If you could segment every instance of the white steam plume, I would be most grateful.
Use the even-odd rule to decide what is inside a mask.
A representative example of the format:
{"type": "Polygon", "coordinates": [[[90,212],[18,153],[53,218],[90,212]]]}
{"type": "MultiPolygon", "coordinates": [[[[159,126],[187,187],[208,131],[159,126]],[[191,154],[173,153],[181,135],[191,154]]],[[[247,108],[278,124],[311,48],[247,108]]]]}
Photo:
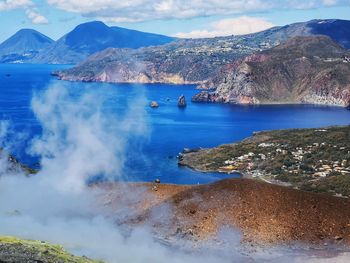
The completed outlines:
{"type": "MultiPolygon", "coordinates": [[[[12,235],[24,238],[44,240],[63,245],[73,252],[112,262],[185,262],[197,262],[198,258],[184,253],[175,254],[169,249],[155,242],[145,227],[136,229],[128,236],[123,235],[113,222],[99,214],[100,210],[96,206],[97,192],[96,188],[88,188],[86,182],[91,176],[102,175],[111,180],[122,178],[125,152],[129,144],[128,140],[134,136],[147,136],[147,126],[144,119],[146,101],[142,96],[129,103],[128,108],[124,116],[117,116],[104,107],[105,96],[97,91],[89,91],[82,95],[74,96],[65,86],[51,86],[43,93],[35,95],[32,102],[32,108],[43,129],[43,134],[33,140],[30,152],[40,156],[42,168],[38,174],[28,178],[22,174],[10,175],[5,166],[1,165],[0,190],[0,235],[12,235]]],[[[2,138],[6,137],[6,130],[9,125],[3,125],[1,130],[2,138]]],[[[202,262],[214,262],[218,259],[208,256],[202,262]]],[[[1,158],[5,165],[7,158],[1,158]]]]}
{"type": "MultiPolygon", "coordinates": [[[[88,91],[81,95],[72,94],[70,90],[63,86],[51,86],[43,93],[35,95],[32,102],[32,108],[43,129],[43,134],[33,140],[30,152],[40,156],[42,168],[38,174],[29,178],[21,174],[9,174],[6,164],[7,158],[3,153],[0,164],[0,235],[13,235],[23,238],[44,240],[61,244],[75,253],[111,262],[121,262],[140,263],[147,262],[162,263],[199,262],[203,263],[248,262],[316,262],[338,262],[327,259],[309,258],[287,254],[280,251],[268,251],[261,254],[245,255],[235,251],[239,251],[239,241],[227,231],[222,238],[227,239],[234,248],[230,247],[220,254],[209,249],[197,249],[193,251],[191,247],[184,249],[177,249],[159,244],[145,227],[138,227],[126,235],[112,220],[105,217],[102,210],[97,207],[98,189],[87,187],[86,183],[91,176],[102,175],[111,180],[123,178],[123,169],[126,153],[131,144],[129,140],[135,136],[147,136],[148,131],[144,107],[147,103],[142,95],[129,103],[128,108],[123,116],[117,116],[105,107],[106,97],[97,91],[88,91]]],[[[6,139],[6,131],[9,125],[0,125],[0,136],[6,139]]],[[[342,254],[338,259],[342,262],[346,262],[347,256],[342,254]]]]}

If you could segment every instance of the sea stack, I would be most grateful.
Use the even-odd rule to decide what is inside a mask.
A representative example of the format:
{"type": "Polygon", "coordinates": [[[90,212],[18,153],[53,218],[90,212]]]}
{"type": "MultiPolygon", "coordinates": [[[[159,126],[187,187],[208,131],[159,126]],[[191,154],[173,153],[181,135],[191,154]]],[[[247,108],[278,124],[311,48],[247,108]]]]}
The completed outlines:
{"type": "Polygon", "coordinates": [[[186,107],[187,105],[186,100],[184,95],[181,95],[178,100],[178,107],[186,107]]]}
{"type": "Polygon", "coordinates": [[[158,108],[159,106],[159,105],[156,101],[152,101],[150,105],[150,107],[154,108],[158,108]]]}

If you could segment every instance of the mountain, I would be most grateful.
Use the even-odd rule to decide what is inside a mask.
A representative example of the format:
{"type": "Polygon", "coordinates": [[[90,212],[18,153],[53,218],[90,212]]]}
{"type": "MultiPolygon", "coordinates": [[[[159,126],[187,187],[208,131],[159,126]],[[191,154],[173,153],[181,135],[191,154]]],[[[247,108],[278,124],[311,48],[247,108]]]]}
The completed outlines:
{"type": "Polygon", "coordinates": [[[11,37],[0,44],[0,63],[6,63],[15,62],[19,63],[27,61],[33,57],[39,52],[54,42],[53,40],[37,31],[30,29],[22,29],[15,34],[11,37]]]}
{"type": "Polygon", "coordinates": [[[260,32],[249,35],[255,38],[262,38],[271,41],[284,42],[289,39],[296,36],[324,35],[329,37],[339,44],[343,47],[349,49],[350,47],[350,21],[346,20],[331,19],[325,20],[313,20],[305,22],[296,23],[280,27],[276,27],[260,32]]]}
{"type": "Polygon", "coordinates": [[[326,35],[345,48],[350,49],[350,21],[344,20],[337,20],[333,19],[335,20],[317,20],[311,21],[308,25],[309,28],[311,33],[315,35],[326,35]]]}
{"type": "Polygon", "coordinates": [[[296,103],[322,104],[343,106],[347,107],[350,103],[350,52],[342,47],[326,36],[310,36],[306,37],[295,37],[285,43],[266,51],[248,56],[238,60],[225,66],[218,75],[213,78],[212,82],[216,89],[214,92],[202,92],[193,97],[193,101],[250,104],[296,103]]]}
{"type": "Polygon", "coordinates": [[[109,27],[101,22],[96,21],[94,22],[90,22],[79,25],[73,30],[61,38],[42,52],[31,61],[34,63],[71,64],[75,64],[82,61],[92,54],[107,48],[129,48],[133,49],[148,46],[162,45],[170,42],[174,40],[174,38],[155,34],[148,33],[116,27],[109,27]]]}
{"type": "Polygon", "coordinates": [[[183,39],[161,46],[144,48],[136,50],[110,49],[95,54],[74,68],[56,74],[62,79],[76,81],[128,82],[155,83],[160,82],[164,83],[189,84],[199,84],[207,88],[215,88],[211,80],[220,72],[221,68],[239,58],[266,50],[276,46],[295,36],[308,36],[322,33],[330,37],[341,45],[346,48],[350,47],[350,21],[338,20],[313,20],[308,22],[297,23],[281,27],[276,27],[257,33],[241,36],[220,37],[203,39],[183,39]]]}

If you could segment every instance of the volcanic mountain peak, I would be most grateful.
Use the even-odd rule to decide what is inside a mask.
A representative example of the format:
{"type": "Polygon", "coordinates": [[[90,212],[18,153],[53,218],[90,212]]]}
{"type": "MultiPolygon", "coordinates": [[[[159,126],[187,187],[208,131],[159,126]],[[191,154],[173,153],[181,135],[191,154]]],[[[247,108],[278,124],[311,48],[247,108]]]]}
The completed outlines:
{"type": "Polygon", "coordinates": [[[22,56],[28,53],[33,53],[38,52],[54,42],[51,38],[48,37],[33,29],[21,29],[15,34],[0,44],[0,61],[2,60],[1,57],[12,55],[22,56]]]}
{"type": "Polygon", "coordinates": [[[148,33],[117,27],[110,27],[99,21],[94,21],[81,24],[76,27],[70,32],[58,40],[58,41],[42,52],[31,61],[35,63],[74,64],[81,62],[89,56],[97,52],[102,51],[108,48],[127,48],[134,49],[147,46],[153,46],[162,45],[173,41],[175,38],[156,34],[148,33]]]}

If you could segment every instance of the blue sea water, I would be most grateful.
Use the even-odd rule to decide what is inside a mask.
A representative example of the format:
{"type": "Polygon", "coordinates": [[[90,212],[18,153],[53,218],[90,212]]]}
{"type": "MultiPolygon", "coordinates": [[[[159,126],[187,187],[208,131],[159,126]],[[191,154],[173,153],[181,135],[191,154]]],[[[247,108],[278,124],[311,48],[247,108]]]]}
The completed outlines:
{"type": "Polygon", "coordinates": [[[0,120],[9,120],[14,132],[23,135],[21,140],[17,142],[16,146],[13,151],[17,158],[31,166],[39,160],[29,155],[25,151],[32,137],[41,133],[41,128],[31,109],[30,104],[33,93],[43,91],[51,85],[64,85],[71,89],[74,95],[78,96],[92,90],[97,90],[107,98],[107,107],[117,115],[124,111],[127,104],[141,94],[145,97],[146,120],[149,127],[149,137],[140,140],[138,150],[128,154],[128,159],[125,172],[129,180],[138,181],[153,181],[158,177],[162,182],[188,184],[206,183],[235,175],[211,174],[199,173],[186,168],[178,167],[176,157],[183,148],[212,147],[220,144],[234,142],[251,135],[254,131],[291,128],[303,128],[350,124],[350,111],[339,107],[298,105],[247,106],[191,103],[190,99],[197,91],[193,85],[163,85],[159,84],[141,85],[93,83],[75,83],[60,81],[49,75],[52,71],[68,67],[60,65],[21,65],[1,64],[0,69],[0,120]],[[185,109],[178,109],[177,104],[177,98],[183,93],[187,99],[188,105],[185,109]],[[155,99],[161,107],[155,109],[150,108],[147,104],[155,99]]]}

